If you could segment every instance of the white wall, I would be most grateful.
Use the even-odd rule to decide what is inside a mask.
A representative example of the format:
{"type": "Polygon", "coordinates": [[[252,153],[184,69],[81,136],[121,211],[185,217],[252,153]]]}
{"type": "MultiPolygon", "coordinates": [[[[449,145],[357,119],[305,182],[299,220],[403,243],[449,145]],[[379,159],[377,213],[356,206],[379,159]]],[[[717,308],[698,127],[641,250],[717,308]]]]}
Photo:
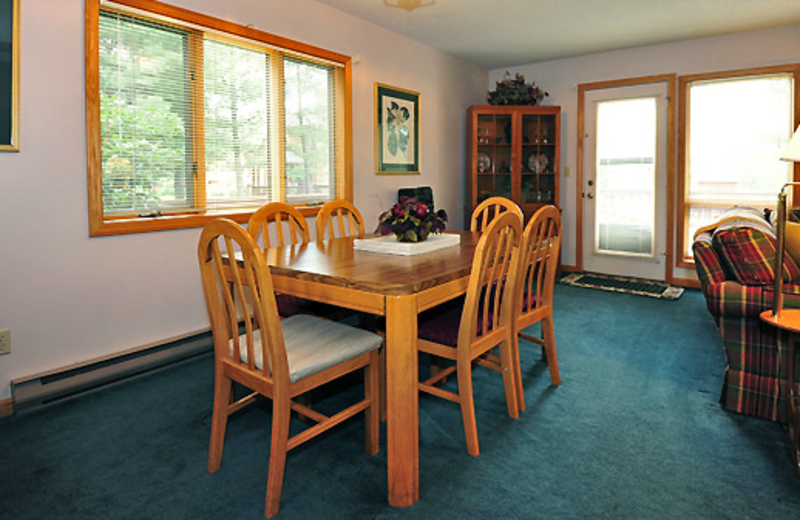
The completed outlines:
{"type": "MultiPolygon", "coordinates": [[[[574,266],[576,261],[575,226],[576,187],[575,180],[577,149],[577,86],[582,83],[673,73],[680,75],[800,62],[800,25],[656,45],[551,61],[508,69],[512,74],[519,72],[525,75],[527,81],[533,81],[551,94],[544,103],[562,106],[561,205],[564,209],[565,240],[563,244],[563,263],[574,266]],[[573,174],[566,178],[567,167],[573,174]]],[[[494,90],[496,81],[501,80],[507,69],[490,70],[489,88],[494,90]]],[[[677,268],[674,275],[680,278],[695,278],[694,272],[677,268]]],[[[747,99],[742,99],[741,110],[747,110],[747,99]]]]}
{"type": "MultiPolygon", "coordinates": [[[[84,0],[38,0],[24,3],[21,10],[21,153],[0,155],[0,328],[11,328],[12,354],[0,357],[0,400],[9,397],[12,379],[128,349],[208,327],[195,256],[198,229],[92,239],[88,238],[84,108],[84,0]]],[[[451,211],[452,227],[461,227],[464,200],[465,118],[467,106],[484,101],[488,72],[311,0],[173,0],[176,5],[352,56],[360,55],[360,62],[354,66],[353,118],[355,202],[371,228],[381,210],[394,199],[398,187],[431,185],[438,205],[451,211]],[[421,92],[421,175],[375,176],[374,171],[374,86],[375,81],[421,92]]]]}

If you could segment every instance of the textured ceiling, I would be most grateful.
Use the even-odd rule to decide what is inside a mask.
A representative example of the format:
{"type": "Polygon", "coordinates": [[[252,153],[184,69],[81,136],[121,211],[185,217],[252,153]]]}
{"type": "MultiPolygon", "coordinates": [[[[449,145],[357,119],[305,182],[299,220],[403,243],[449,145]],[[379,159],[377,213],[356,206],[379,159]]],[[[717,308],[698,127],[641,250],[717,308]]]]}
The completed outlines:
{"type": "Polygon", "coordinates": [[[488,69],[493,69],[618,49],[800,23],[800,0],[436,0],[434,5],[410,11],[384,6],[384,0],[318,0],[323,3],[384,27],[424,44],[488,69]]]}

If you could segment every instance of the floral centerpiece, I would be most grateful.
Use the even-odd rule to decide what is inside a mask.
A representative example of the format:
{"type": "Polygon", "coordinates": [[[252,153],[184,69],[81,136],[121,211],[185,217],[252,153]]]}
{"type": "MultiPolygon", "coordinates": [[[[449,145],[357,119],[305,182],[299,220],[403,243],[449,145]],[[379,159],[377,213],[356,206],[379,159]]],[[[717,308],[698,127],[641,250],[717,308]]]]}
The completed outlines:
{"type": "Polygon", "coordinates": [[[444,230],[448,218],[445,210],[441,209],[435,212],[430,210],[426,204],[419,202],[415,198],[401,197],[399,202],[379,216],[379,224],[375,231],[376,234],[385,235],[394,233],[399,242],[421,242],[427,239],[431,233],[440,233],[444,230]]]}
{"type": "Polygon", "coordinates": [[[545,96],[549,96],[549,93],[544,91],[533,82],[527,85],[524,75],[518,73],[512,78],[509,72],[505,72],[504,79],[496,83],[496,90],[488,92],[487,101],[492,105],[536,105],[540,103],[545,96]]]}

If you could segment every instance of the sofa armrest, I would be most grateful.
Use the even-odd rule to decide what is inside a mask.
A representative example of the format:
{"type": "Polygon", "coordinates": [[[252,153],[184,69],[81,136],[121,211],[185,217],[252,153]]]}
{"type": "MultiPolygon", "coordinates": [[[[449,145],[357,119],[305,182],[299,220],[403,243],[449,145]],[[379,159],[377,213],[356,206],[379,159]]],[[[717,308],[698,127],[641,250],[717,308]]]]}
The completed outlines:
{"type": "Polygon", "coordinates": [[[712,232],[701,232],[694,240],[692,246],[698,278],[705,294],[707,287],[724,282],[728,277],[718,256],[712,245],[712,232]]]}
{"type": "MultiPolygon", "coordinates": [[[[728,317],[757,318],[765,310],[771,309],[773,304],[773,287],[765,285],[743,285],[733,280],[729,280],[714,284],[704,287],[705,298],[708,310],[715,317],[723,316],[728,317]]],[[[788,285],[784,286],[784,308],[800,308],[800,285],[788,285]]]]}

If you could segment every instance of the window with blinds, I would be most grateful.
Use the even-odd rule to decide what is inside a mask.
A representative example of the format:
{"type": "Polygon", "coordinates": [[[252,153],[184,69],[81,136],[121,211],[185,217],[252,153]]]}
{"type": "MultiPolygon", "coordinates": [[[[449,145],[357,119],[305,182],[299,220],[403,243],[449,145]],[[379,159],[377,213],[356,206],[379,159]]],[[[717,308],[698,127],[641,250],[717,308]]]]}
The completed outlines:
{"type": "MultiPolygon", "coordinates": [[[[300,206],[314,206],[347,193],[344,105],[345,69],[349,61],[303,52],[313,48],[299,44],[297,50],[213,29],[218,20],[188,12],[190,21],[168,18],[160,14],[126,10],[121,2],[97,8],[97,94],[96,104],[99,109],[99,163],[93,170],[90,156],[90,207],[92,203],[92,183],[99,184],[100,208],[90,208],[90,216],[102,214],[102,223],[93,226],[93,234],[146,231],[148,219],[161,221],[156,230],[204,224],[204,220],[185,217],[234,214],[239,217],[271,201],[284,201],[300,206]],[[96,231],[114,221],[129,221],[116,231],[96,231]],[[180,217],[181,224],[163,225],[171,217],[180,217]],[[197,20],[209,22],[210,27],[198,25],[197,20]]],[[[240,33],[259,33],[242,27],[240,33]]],[[[87,128],[93,123],[89,114],[87,128]]]]}
{"type": "Polygon", "coordinates": [[[759,208],[772,207],[783,184],[795,178],[796,170],[792,165],[779,159],[782,146],[790,139],[796,124],[798,95],[795,84],[797,71],[796,64],[757,69],[694,75],[681,77],[681,104],[684,114],[679,127],[682,159],[679,163],[678,240],[680,267],[690,267],[692,239],[697,229],[715,222],[726,210],[735,205],[759,208]]]}

